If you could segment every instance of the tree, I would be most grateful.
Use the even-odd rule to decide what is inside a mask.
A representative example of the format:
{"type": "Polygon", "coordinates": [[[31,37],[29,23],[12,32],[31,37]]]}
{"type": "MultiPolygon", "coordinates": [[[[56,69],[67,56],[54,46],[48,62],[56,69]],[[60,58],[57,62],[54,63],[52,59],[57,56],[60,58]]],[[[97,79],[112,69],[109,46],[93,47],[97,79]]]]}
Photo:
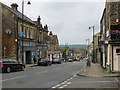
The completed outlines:
{"type": "Polygon", "coordinates": [[[62,57],[66,58],[66,53],[67,49],[65,48],[64,47],[61,51],[62,55],[62,57]]]}

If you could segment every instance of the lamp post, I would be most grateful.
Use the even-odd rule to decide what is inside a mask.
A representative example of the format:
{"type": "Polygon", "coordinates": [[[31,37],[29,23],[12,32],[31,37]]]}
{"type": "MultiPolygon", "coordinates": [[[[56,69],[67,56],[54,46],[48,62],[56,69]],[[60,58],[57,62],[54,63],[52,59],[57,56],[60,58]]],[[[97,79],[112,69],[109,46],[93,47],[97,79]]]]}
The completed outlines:
{"type": "Polygon", "coordinates": [[[93,31],[93,62],[95,62],[94,59],[94,26],[92,26],[88,28],[91,29],[92,27],[93,31]]]}
{"type": "MultiPolygon", "coordinates": [[[[24,51],[23,53],[24,48],[23,43],[24,32],[23,28],[24,29],[23,25],[24,17],[24,0],[22,0],[22,39],[21,37],[22,41],[21,39],[22,43],[21,46],[22,44],[22,63],[24,63],[24,59],[23,55],[24,51]]],[[[27,3],[29,6],[31,4],[29,0],[27,3]]]]}
{"type": "Polygon", "coordinates": [[[91,40],[87,39],[85,40],[88,41],[88,52],[87,50],[88,54],[88,57],[87,57],[89,60],[89,41],[91,40]]]}

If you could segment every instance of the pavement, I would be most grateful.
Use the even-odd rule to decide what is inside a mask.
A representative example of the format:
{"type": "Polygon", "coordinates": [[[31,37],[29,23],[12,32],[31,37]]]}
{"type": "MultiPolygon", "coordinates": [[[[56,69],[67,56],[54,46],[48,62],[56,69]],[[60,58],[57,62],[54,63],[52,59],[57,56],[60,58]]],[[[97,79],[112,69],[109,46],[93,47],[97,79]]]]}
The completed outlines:
{"type": "Polygon", "coordinates": [[[88,66],[84,65],[84,67],[76,74],[79,76],[85,76],[96,77],[100,77],[113,76],[119,76],[119,74],[117,73],[109,73],[104,69],[102,68],[100,64],[97,64],[91,63],[91,66],[88,66]]]}
{"type": "Polygon", "coordinates": [[[37,66],[37,64],[27,64],[24,66],[29,67],[37,66]]]}
{"type": "MultiPolygon", "coordinates": [[[[96,64],[92,63],[90,67],[88,67],[86,66],[86,62],[85,62],[81,70],[81,67],[79,70],[81,71],[77,72],[77,76],[75,73],[74,76],[55,86],[51,88],[53,89],[53,88],[57,89],[56,88],[64,90],[66,89],[70,90],[68,89],[72,90],[76,89],[89,90],[89,89],[94,90],[119,90],[120,85],[119,82],[118,78],[120,77],[116,77],[117,75],[118,74],[109,73],[98,64],[96,64]]],[[[85,61],[83,60],[81,61],[79,62],[81,62],[85,61]]]]}

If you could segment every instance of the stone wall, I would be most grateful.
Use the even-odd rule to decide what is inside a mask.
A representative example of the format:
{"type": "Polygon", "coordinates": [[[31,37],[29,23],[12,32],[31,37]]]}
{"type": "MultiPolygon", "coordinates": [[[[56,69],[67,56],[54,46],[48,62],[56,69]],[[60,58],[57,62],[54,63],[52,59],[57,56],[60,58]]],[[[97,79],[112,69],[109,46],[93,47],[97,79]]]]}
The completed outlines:
{"type": "Polygon", "coordinates": [[[2,56],[2,7],[0,3],[0,59],[2,56]]]}
{"type": "Polygon", "coordinates": [[[2,29],[3,33],[2,37],[3,35],[2,40],[3,40],[2,44],[3,48],[2,49],[2,53],[4,53],[4,47],[6,47],[5,54],[7,59],[8,58],[16,58],[15,54],[16,56],[15,49],[15,33],[16,29],[15,26],[16,25],[15,22],[14,17],[16,16],[7,9],[3,7],[3,12],[2,10],[3,15],[2,22],[3,20],[2,24],[3,26],[2,29]],[[12,31],[12,33],[10,34],[6,34],[6,30],[8,30],[8,29],[12,31]]]}

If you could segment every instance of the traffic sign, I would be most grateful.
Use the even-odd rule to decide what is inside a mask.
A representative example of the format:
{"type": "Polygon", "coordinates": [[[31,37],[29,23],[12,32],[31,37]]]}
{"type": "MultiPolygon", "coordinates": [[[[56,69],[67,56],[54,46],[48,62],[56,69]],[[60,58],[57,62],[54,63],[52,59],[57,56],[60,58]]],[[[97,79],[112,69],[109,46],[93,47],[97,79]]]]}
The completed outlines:
{"type": "Polygon", "coordinates": [[[18,32],[18,34],[21,38],[23,36],[23,32],[18,32]]]}

